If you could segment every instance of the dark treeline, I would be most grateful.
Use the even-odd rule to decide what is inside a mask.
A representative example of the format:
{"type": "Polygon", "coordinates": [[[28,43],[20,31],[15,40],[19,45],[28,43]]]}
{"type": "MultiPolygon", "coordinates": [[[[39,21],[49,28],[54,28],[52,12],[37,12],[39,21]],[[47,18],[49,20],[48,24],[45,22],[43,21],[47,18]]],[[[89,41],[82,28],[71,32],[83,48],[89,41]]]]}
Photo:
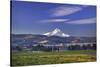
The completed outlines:
{"type": "Polygon", "coordinates": [[[89,44],[87,45],[83,45],[79,46],[81,45],[76,45],[64,46],[60,47],[62,46],[59,47],[55,46],[51,47],[50,45],[50,47],[46,47],[42,45],[32,46],[28,47],[30,46],[27,47],[19,46],[18,45],[11,48],[13,50],[21,51],[25,50],[30,51],[54,51],[67,50],[96,50],[96,44],[91,45],[89,44]]]}

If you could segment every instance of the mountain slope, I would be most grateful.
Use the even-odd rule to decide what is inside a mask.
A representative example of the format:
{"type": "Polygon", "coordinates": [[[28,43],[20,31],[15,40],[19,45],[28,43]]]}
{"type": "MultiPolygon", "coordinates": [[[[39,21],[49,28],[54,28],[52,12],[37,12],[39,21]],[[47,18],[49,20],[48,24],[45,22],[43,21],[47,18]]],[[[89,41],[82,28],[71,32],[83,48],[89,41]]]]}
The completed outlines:
{"type": "Polygon", "coordinates": [[[56,28],[57,29],[52,30],[54,31],[48,32],[42,35],[51,36],[55,36],[66,37],[70,37],[70,35],[68,34],[63,33],[60,29],[56,28]]]}

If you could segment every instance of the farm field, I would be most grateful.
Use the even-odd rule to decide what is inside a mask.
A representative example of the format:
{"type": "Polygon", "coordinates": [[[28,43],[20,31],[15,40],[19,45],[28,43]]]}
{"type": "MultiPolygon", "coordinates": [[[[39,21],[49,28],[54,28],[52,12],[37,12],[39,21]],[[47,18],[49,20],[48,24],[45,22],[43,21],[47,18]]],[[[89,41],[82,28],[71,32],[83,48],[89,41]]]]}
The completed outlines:
{"type": "Polygon", "coordinates": [[[18,66],[33,65],[38,65],[51,64],[55,64],[66,63],[70,63],[85,62],[92,62],[96,61],[96,51],[94,50],[72,50],[70,51],[56,52],[12,52],[11,55],[11,66],[18,66]]]}

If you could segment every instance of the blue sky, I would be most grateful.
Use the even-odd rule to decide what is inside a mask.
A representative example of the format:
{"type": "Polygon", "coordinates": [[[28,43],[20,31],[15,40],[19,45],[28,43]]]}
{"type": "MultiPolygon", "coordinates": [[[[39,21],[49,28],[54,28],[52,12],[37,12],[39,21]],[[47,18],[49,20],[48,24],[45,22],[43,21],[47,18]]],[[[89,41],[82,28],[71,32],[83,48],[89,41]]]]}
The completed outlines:
{"type": "Polygon", "coordinates": [[[96,36],[96,8],[95,6],[83,5],[79,5],[65,4],[49,3],[33,2],[17,1],[12,1],[12,33],[19,34],[42,34],[46,33],[50,31],[52,31],[56,28],[57,28],[61,29],[64,33],[67,33],[73,36],[96,36]]]}

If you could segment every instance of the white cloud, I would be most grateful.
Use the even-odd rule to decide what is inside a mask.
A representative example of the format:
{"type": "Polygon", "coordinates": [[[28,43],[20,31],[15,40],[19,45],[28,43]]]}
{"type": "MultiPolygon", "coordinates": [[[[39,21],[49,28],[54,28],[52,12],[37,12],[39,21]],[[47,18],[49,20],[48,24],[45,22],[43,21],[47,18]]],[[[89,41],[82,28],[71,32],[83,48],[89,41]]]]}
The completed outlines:
{"type": "Polygon", "coordinates": [[[64,23],[75,24],[87,24],[96,23],[96,18],[86,18],[88,19],[83,19],[70,21],[64,23]]]}
{"type": "Polygon", "coordinates": [[[47,19],[45,20],[44,20],[39,21],[45,23],[54,22],[66,22],[70,19],[47,19]]]}
{"type": "Polygon", "coordinates": [[[61,7],[57,7],[53,9],[51,9],[51,13],[53,13],[51,15],[52,17],[56,17],[68,15],[75,13],[82,10],[83,8],[84,7],[71,6],[59,6],[61,7]]]}
{"type": "Polygon", "coordinates": [[[88,18],[84,19],[75,20],[65,19],[47,19],[39,21],[39,22],[46,23],[60,23],[64,22],[62,23],[75,24],[87,24],[96,23],[96,18],[88,18]]]}

